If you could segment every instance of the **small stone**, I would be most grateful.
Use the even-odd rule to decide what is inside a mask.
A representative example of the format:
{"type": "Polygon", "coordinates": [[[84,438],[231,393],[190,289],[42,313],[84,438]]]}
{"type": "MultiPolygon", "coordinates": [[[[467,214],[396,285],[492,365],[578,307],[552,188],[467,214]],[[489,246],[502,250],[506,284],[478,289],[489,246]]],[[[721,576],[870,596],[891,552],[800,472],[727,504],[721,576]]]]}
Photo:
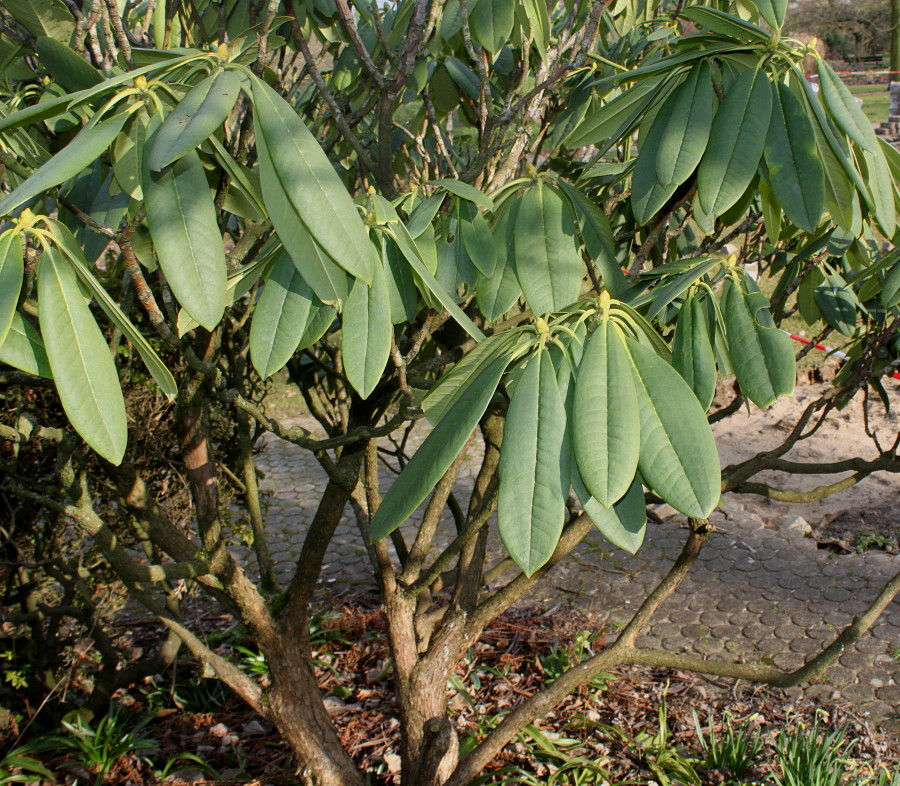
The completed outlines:
{"type": "Polygon", "coordinates": [[[384,755],[383,758],[384,762],[387,767],[390,774],[396,774],[400,772],[402,763],[400,756],[396,754],[389,753],[384,755]]]}
{"type": "Polygon", "coordinates": [[[209,731],[210,735],[217,738],[223,738],[229,735],[230,731],[228,727],[223,723],[218,723],[210,728],[209,731]]]}
{"type": "Polygon", "coordinates": [[[260,735],[266,733],[266,729],[258,720],[252,720],[243,726],[243,731],[244,735],[260,735]]]}
{"type": "Polygon", "coordinates": [[[813,528],[803,517],[795,515],[788,518],[782,524],[782,530],[796,533],[803,537],[807,537],[812,534],[813,528]]]}
{"type": "Polygon", "coordinates": [[[173,771],[169,775],[167,780],[171,780],[175,781],[189,783],[206,781],[207,775],[198,769],[187,768],[173,771]]]}

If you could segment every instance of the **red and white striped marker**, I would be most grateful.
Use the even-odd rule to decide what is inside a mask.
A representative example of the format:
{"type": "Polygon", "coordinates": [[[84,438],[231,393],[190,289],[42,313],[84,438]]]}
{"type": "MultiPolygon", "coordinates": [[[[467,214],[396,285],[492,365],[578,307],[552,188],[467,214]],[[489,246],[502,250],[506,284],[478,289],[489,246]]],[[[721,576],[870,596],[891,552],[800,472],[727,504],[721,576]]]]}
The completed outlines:
{"type": "MultiPolygon", "coordinates": [[[[850,360],[849,356],[845,353],[839,350],[834,349],[818,343],[814,343],[809,339],[793,334],[788,331],[782,329],[781,331],[787,335],[792,339],[807,345],[812,344],[814,348],[825,352],[841,360],[850,360]]],[[[891,376],[895,379],[900,380],[900,371],[894,371],[891,376]]]]}

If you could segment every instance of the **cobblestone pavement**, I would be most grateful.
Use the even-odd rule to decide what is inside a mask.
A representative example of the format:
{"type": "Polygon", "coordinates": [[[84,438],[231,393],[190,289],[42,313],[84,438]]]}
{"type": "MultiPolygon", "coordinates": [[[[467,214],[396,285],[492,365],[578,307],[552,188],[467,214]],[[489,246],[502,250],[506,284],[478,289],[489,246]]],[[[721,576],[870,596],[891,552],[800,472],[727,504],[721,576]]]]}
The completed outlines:
{"type": "MultiPolygon", "coordinates": [[[[897,570],[898,557],[881,552],[840,556],[817,548],[812,540],[767,527],[757,515],[746,512],[741,503],[725,499],[723,512],[712,516],[717,528],[687,580],[663,605],[638,643],[673,651],[772,664],[780,668],[795,668],[826,643],[873,599],[885,581],[897,570]]],[[[686,522],[675,514],[660,524],[649,524],[645,543],[635,557],[613,548],[598,533],[588,536],[571,558],[557,567],[522,604],[543,609],[570,608],[592,614],[595,619],[617,626],[624,622],[677,557],[685,535],[686,522]]],[[[848,701],[874,721],[900,732],[900,605],[896,600],[866,637],[843,653],[827,674],[827,682],[794,690],[819,699],[848,701]]],[[[267,524],[280,582],[286,582],[302,545],[305,530],[327,478],[309,453],[273,438],[266,444],[259,461],[267,504],[267,524]]],[[[335,594],[373,586],[366,552],[348,505],[326,559],[320,590],[335,594]]],[[[480,448],[475,444],[457,482],[458,499],[465,499],[478,467],[480,448]]],[[[504,554],[495,532],[488,552],[496,559],[504,554]]],[[[251,559],[245,547],[234,548],[244,561],[251,559]]],[[[449,519],[442,524],[447,538],[453,525],[449,519]]]]}

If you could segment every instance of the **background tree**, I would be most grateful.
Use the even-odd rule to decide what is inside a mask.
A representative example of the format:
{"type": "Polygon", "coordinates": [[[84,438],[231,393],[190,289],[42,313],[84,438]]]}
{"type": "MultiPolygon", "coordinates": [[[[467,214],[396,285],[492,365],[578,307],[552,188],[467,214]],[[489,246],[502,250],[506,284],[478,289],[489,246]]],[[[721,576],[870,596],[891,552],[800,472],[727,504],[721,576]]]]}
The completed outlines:
{"type": "MultiPolygon", "coordinates": [[[[804,33],[816,36],[825,42],[832,57],[844,59],[888,55],[892,52],[895,26],[894,17],[896,3],[892,0],[805,0],[792,5],[787,16],[786,27],[793,33],[804,33]]],[[[890,70],[898,70],[891,64],[890,70]]]]}
{"type": "Polygon", "coordinates": [[[292,746],[305,784],[362,784],[317,693],[309,636],[309,605],[328,545],[346,507],[351,505],[367,548],[387,624],[406,784],[466,784],[526,725],[574,688],[617,663],[653,663],[787,685],[821,674],[842,649],[863,634],[900,590],[900,573],[826,649],[793,673],[755,664],[710,661],[639,648],[637,634],[686,575],[712,530],[708,517],[725,491],[789,499],[819,499],[881,470],[896,471],[899,437],[868,460],[851,457],[823,466],[787,460],[785,454],[861,388],[885,395],[882,381],[896,363],[900,266],[893,251],[900,156],[878,138],[833,70],[819,61],[820,92],[811,91],[800,66],[805,46],[781,36],[785,0],[709,4],[516,0],[405,0],[395,5],[334,2],[71,4],[60,1],[6,3],[1,13],[6,86],[0,126],[5,192],[0,204],[0,360],[15,369],[2,377],[24,395],[3,417],[2,492],[88,534],[123,587],[254,709],[273,722],[292,746]],[[679,559],[612,643],[518,705],[462,758],[446,705],[448,676],[493,618],[522,598],[593,529],[632,552],[643,542],[647,503],[663,499],[689,518],[690,530],[679,559]],[[831,389],[807,407],[779,447],[721,470],[709,422],[794,391],[794,351],[777,324],[796,310],[843,335],[850,358],[831,389]],[[261,430],[311,451],[329,476],[289,584],[274,580],[251,446],[261,430]],[[157,439],[187,478],[194,516],[180,524],[129,442],[129,420],[140,418],[120,380],[173,400],[157,439]],[[243,623],[267,659],[273,682],[265,688],[201,639],[180,613],[182,586],[195,586],[243,623]],[[227,550],[228,522],[218,490],[227,449],[243,479],[260,582],[227,550]],[[280,422],[265,411],[264,380],[285,366],[326,437],[280,422]],[[434,427],[387,491],[379,484],[379,438],[425,416],[434,427]],[[804,492],[770,486],[757,476],[768,469],[791,473],[852,471],[851,477],[804,492]],[[454,506],[451,487],[475,430],[485,449],[471,499],[454,506]],[[739,392],[730,404],[709,414],[718,374],[735,374],[739,392]],[[486,565],[486,537],[494,510],[509,560],[486,565]],[[65,417],[25,392],[51,377],[65,417]],[[776,286],[771,301],[742,267],[752,260],[776,286]],[[433,553],[444,507],[454,513],[449,545],[433,553]],[[741,245],[741,259],[719,253],[728,242],[741,245]],[[218,437],[210,428],[216,414],[230,425],[218,437]],[[422,522],[410,528],[409,516],[424,503],[422,522]]]}

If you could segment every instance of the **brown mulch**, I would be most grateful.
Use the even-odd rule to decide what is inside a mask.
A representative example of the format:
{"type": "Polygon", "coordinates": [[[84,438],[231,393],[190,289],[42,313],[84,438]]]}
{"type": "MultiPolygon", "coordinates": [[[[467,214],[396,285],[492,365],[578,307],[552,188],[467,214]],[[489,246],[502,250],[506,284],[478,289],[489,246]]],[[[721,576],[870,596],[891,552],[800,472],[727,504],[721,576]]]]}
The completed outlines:
{"type": "MultiPolygon", "coordinates": [[[[651,776],[632,741],[639,733],[657,734],[661,702],[666,701],[670,748],[696,757],[700,751],[693,720],[695,711],[704,730],[711,721],[719,730],[726,712],[738,722],[747,720],[766,731],[811,724],[815,718],[831,727],[846,724],[856,760],[900,766],[900,741],[879,733],[846,702],[824,706],[776,689],[657,668],[631,667],[617,669],[571,696],[534,726],[565,756],[581,756],[605,767],[614,779],[646,783],[651,776]]],[[[355,597],[325,621],[317,668],[320,685],[344,746],[374,784],[397,784],[398,723],[382,620],[370,597],[355,597]]],[[[604,645],[592,618],[578,614],[509,612],[494,622],[461,666],[448,697],[452,716],[463,746],[487,733],[494,713],[507,711],[535,692],[571,660],[569,645],[579,637],[582,656],[604,645]]],[[[205,781],[195,762],[184,760],[171,765],[166,783],[271,784],[295,782],[290,752],[275,730],[237,699],[231,696],[210,712],[190,713],[178,708],[157,711],[157,719],[140,734],[158,740],[161,747],[150,756],[158,765],[183,753],[195,754],[217,770],[221,779],[205,781]]],[[[541,782],[565,760],[540,751],[524,736],[506,748],[489,769],[521,769],[541,782]]],[[[148,763],[125,756],[103,782],[112,786],[139,783],[159,783],[148,763]]],[[[136,688],[118,700],[138,713],[150,711],[146,693],[136,688]]],[[[698,769],[705,785],[722,783],[722,774],[698,769]]],[[[752,775],[763,778],[767,764],[752,775]]]]}

